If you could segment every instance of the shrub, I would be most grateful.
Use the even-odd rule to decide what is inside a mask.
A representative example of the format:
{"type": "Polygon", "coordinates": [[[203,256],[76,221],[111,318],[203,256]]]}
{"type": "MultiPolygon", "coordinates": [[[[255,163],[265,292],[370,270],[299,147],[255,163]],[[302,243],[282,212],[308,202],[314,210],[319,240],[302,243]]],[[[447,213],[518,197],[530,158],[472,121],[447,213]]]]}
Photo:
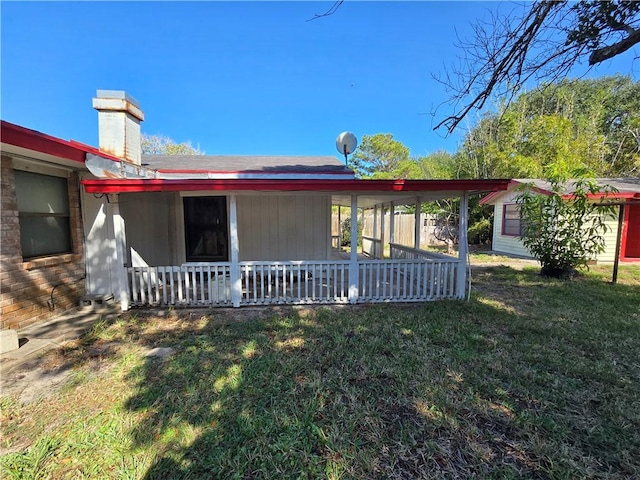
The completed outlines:
{"type": "Polygon", "coordinates": [[[566,195],[566,182],[560,178],[550,179],[552,187],[549,196],[534,192],[530,185],[525,185],[524,192],[517,197],[523,229],[522,240],[533,256],[540,261],[542,275],[564,278],[571,276],[577,268],[588,267],[588,261],[603,251],[605,246],[604,235],[608,230],[606,219],[614,214],[613,206],[604,204],[600,201],[593,201],[593,197],[606,199],[607,195],[615,190],[610,187],[599,188],[594,180],[582,179],[576,180],[571,194],[566,195]]]}
{"type": "Polygon", "coordinates": [[[492,224],[490,218],[483,218],[471,225],[468,230],[468,238],[470,244],[487,244],[491,243],[492,237],[492,224]]]}
{"type": "MultiPolygon", "coordinates": [[[[341,246],[351,246],[351,217],[347,217],[346,219],[342,221],[342,231],[341,246]]],[[[357,222],[358,238],[358,246],[361,246],[361,239],[364,225],[362,220],[360,217],[357,222]]]]}

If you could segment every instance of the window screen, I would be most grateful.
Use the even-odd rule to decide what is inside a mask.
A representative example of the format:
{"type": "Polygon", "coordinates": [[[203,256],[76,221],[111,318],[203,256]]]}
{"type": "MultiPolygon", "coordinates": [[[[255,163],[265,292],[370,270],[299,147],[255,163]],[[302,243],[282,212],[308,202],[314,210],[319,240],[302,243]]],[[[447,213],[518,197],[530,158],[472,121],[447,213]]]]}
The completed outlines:
{"type": "Polygon", "coordinates": [[[521,236],[522,232],[520,214],[519,209],[517,204],[505,204],[503,212],[503,226],[502,230],[504,235],[515,236],[521,236]]]}
{"type": "Polygon", "coordinates": [[[72,251],[67,179],[63,178],[21,171],[15,171],[15,180],[20,229],[22,253],[23,258],[27,258],[64,253],[68,253],[72,251]]]}

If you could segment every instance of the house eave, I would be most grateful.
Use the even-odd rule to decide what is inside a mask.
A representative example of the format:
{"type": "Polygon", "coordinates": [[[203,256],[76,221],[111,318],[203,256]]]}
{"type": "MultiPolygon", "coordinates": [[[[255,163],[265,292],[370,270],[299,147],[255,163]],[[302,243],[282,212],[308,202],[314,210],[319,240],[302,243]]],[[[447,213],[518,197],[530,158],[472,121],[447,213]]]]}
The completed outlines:
{"type": "Polygon", "coordinates": [[[282,180],[267,178],[261,179],[216,179],[198,180],[126,179],[86,179],[81,182],[87,193],[104,194],[139,192],[241,192],[280,192],[284,193],[301,192],[322,192],[335,195],[355,194],[360,195],[381,195],[389,201],[402,197],[422,197],[426,199],[449,198],[459,196],[464,193],[475,194],[504,190],[508,187],[509,179],[447,180],[405,180],[321,179],[286,179],[282,180]]]}

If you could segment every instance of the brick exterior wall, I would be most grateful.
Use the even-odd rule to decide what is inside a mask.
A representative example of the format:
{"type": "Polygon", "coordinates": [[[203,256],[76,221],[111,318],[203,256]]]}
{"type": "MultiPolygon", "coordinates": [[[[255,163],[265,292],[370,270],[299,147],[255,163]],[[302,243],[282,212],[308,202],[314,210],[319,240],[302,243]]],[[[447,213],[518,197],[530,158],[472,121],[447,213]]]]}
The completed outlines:
{"type": "Polygon", "coordinates": [[[20,233],[12,159],[2,154],[0,177],[0,302],[0,329],[18,329],[28,325],[48,319],[78,305],[78,300],[85,292],[85,265],[78,174],[74,171],[68,179],[71,237],[73,253],[49,256],[23,261],[21,250],[20,233]]]}

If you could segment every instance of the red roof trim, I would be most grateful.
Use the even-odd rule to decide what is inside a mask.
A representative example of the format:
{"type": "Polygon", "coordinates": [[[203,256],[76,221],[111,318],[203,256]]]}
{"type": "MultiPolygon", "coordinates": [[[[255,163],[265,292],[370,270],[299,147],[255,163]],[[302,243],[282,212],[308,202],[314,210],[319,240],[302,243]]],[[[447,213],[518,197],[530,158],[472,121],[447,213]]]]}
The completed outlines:
{"type": "Polygon", "coordinates": [[[123,160],[115,156],[100,150],[101,149],[79,142],[74,140],[70,140],[69,143],[74,146],[81,149],[87,153],[90,153],[113,161],[118,162],[122,162],[123,160]]]}
{"type": "Polygon", "coordinates": [[[481,191],[504,190],[508,187],[509,179],[457,180],[363,180],[359,179],[341,180],[285,180],[263,179],[214,179],[200,180],[118,179],[106,179],[104,180],[83,180],[82,183],[88,193],[152,192],[167,191],[286,191],[381,192],[461,191],[481,191]]]}
{"type": "MultiPolygon", "coordinates": [[[[603,200],[610,199],[632,199],[637,197],[640,198],[640,193],[628,192],[608,192],[610,193],[605,193],[587,194],[587,198],[592,199],[599,199],[603,200]]],[[[568,194],[563,196],[563,198],[571,199],[575,196],[572,194],[568,194]]]]}
{"type": "MultiPolygon", "coordinates": [[[[586,198],[593,199],[619,199],[640,198],[640,193],[630,192],[611,192],[607,193],[588,194],[586,198]]],[[[498,191],[494,191],[483,198],[478,202],[482,205],[489,204],[502,192],[498,191]]],[[[534,186],[531,190],[544,195],[549,195],[553,192],[534,186]]],[[[511,190],[511,188],[523,183],[512,179],[507,190],[511,190]]],[[[574,197],[574,195],[570,193],[561,196],[566,199],[570,199],[574,197]]]]}
{"type": "MultiPolygon", "coordinates": [[[[497,191],[495,191],[482,198],[479,202],[480,205],[484,205],[489,203],[501,193],[501,190],[497,191]]],[[[520,182],[514,180],[510,180],[508,184],[507,190],[511,189],[514,185],[519,185],[520,182]]]]}
{"type": "Polygon", "coordinates": [[[72,143],[46,134],[10,123],[2,120],[0,124],[0,139],[2,143],[12,145],[23,148],[82,163],[85,161],[85,151],[72,143]]]}

